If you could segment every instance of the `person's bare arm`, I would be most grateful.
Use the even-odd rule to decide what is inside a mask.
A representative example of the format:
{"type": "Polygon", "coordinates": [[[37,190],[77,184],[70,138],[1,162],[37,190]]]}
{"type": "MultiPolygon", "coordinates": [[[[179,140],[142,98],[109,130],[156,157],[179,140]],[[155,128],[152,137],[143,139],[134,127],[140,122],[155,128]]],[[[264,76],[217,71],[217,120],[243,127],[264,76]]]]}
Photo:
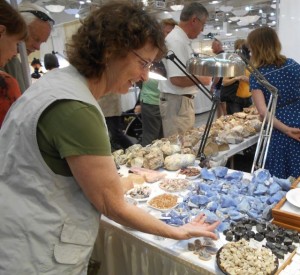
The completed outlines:
{"type": "MultiPolygon", "coordinates": [[[[170,77],[170,81],[173,85],[184,88],[185,87],[189,87],[195,85],[187,76],[179,76],[177,77],[170,77]]],[[[209,85],[211,82],[211,77],[200,76],[197,77],[204,86],[209,85]]]]}
{"type": "Polygon", "coordinates": [[[249,83],[249,77],[245,76],[247,75],[241,75],[243,76],[231,77],[224,77],[222,81],[222,85],[225,86],[231,85],[232,84],[237,81],[243,81],[249,83]]]}
{"type": "Polygon", "coordinates": [[[119,177],[116,170],[112,157],[85,155],[87,156],[77,156],[67,157],[67,161],[73,174],[73,175],[88,199],[95,207],[100,212],[111,219],[121,224],[138,230],[144,232],[175,239],[186,239],[194,237],[207,236],[215,239],[218,237],[212,231],[218,226],[219,222],[211,224],[205,223],[205,216],[201,215],[197,217],[190,223],[180,227],[172,227],[153,217],[141,209],[124,201],[124,196],[119,177]]]}
{"type": "MultiPolygon", "coordinates": [[[[264,96],[261,90],[253,90],[252,93],[252,98],[255,105],[259,113],[261,120],[263,120],[263,119],[267,113],[267,108],[264,96]]],[[[278,130],[292,138],[298,141],[300,141],[300,129],[296,128],[290,127],[283,123],[275,117],[274,120],[274,127],[278,130]]]]}
{"type": "Polygon", "coordinates": [[[236,82],[238,80],[234,77],[224,77],[222,81],[222,85],[224,86],[228,86],[236,82]]]}
{"type": "Polygon", "coordinates": [[[216,86],[220,79],[220,77],[214,77],[210,88],[210,92],[213,94],[216,88],[216,86]]]}

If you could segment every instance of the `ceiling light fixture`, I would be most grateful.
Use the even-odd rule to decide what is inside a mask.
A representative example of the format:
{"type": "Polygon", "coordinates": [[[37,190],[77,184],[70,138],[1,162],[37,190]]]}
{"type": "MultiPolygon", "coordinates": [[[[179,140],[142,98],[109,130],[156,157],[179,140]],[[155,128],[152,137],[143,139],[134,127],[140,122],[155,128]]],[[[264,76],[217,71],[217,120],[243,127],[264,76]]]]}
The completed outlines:
{"type": "Polygon", "coordinates": [[[232,13],[236,16],[243,16],[247,14],[249,12],[244,9],[234,9],[236,10],[232,10],[232,13]]]}
{"type": "Polygon", "coordinates": [[[171,5],[170,8],[174,11],[181,11],[182,10],[184,6],[182,5],[171,5]]]}
{"type": "Polygon", "coordinates": [[[233,8],[233,6],[225,6],[223,5],[219,7],[220,10],[227,13],[228,12],[230,12],[233,8]]]}
{"type": "Polygon", "coordinates": [[[64,12],[70,15],[73,15],[78,14],[79,10],[80,9],[65,9],[64,12]]]}
{"type": "Polygon", "coordinates": [[[58,13],[62,12],[65,8],[65,6],[61,5],[46,5],[45,8],[49,11],[54,13],[58,13]]]}

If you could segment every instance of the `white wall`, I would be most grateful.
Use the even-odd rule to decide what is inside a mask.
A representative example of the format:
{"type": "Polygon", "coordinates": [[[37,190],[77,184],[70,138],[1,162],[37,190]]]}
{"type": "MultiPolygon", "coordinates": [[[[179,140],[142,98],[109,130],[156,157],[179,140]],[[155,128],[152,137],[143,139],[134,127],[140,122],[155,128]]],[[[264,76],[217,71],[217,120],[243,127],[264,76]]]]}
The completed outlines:
{"type": "Polygon", "coordinates": [[[295,59],[296,61],[300,63],[300,53],[299,49],[300,41],[300,29],[299,31],[300,23],[300,0],[280,0],[280,8],[279,27],[278,32],[280,40],[282,44],[282,53],[288,57],[295,59]]]}

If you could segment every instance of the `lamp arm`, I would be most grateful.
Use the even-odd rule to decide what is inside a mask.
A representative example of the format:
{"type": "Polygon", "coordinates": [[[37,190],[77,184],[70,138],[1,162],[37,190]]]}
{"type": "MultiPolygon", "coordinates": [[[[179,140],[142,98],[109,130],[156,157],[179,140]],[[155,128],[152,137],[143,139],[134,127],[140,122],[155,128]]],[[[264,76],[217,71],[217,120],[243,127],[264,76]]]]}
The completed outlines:
{"type": "Polygon", "coordinates": [[[209,91],[201,82],[195,75],[191,74],[191,75],[186,72],[186,67],[175,54],[174,52],[170,51],[171,53],[166,56],[166,59],[169,59],[194,83],[200,91],[206,95],[212,103],[212,107],[211,107],[206,125],[203,133],[198,151],[196,157],[200,159],[200,164],[204,164],[206,157],[204,153],[204,150],[214,118],[218,103],[219,103],[220,99],[219,97],[215,95],[211,95],[209,91]]]}
{"type": "Polygon", "coordinates": [[[170,60],[186,75],[197,87],[211,102],[213,98],[209,91],[201,82],[196,76],[192,74],[188,74],[186,71],[186,67],[182,62],[176,55],[173,51],[168,51],[171,53],[167,55],[166,54],[165,58],[170,60]]]}
{"type": "Polygon", "coordinates": [[[244,61],[247,66],[247,70],[256,78],[258,82],[262,85],[273,95],[278,93],[278,89],[269,83],[267,79],[257,70],[250,60],[245,57],[245,56],[240,49],[237,53],[242,60],[244,61]]]}
{"type": "Polygon", "coordinates": [[[273,129],[274,119],[276,110],[278,95],[278,89],[269,83],[267,80],[254,66],[244,55],[241,50],[237,52],[237,53],[247,66],[247,68],[252,75],[256,78],[258,82],[270,92],[270,98],[267,107],[267,111],[265,116],[263,120],[259,136],[255,153],[252,167],[251,172],[252,173],[257,169],[261,168],[263,169],[265,165],[267,157],[270,142],[273,129]]]}

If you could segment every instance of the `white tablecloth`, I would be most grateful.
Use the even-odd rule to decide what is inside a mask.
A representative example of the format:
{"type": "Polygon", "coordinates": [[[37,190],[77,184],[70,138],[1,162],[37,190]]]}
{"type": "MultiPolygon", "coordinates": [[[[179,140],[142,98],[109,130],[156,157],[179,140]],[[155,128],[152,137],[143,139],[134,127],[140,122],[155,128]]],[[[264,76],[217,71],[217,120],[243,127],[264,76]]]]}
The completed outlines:
{"type": "MultiPolygon", "coordinates": [[[[98,237],[92,258],[101,262],[101,268],[98,275],[170,275],[223,274],[219,269],[216,263],[216,257],[213,255],[211,260],[207,261],[200,260],[194,253],[187,250],[187,245],[188,241],[179,241],[161,238],[152,235],[139,232],[122,226],[102,216],[98,237]]],[[[254,136],[247,139],[242,143],[234,145],[230,145],[230,150],[220,153],[216,158],[228,157],[232,156],[236,153],[247,148],[252,145],[257,141],[258,136],[254,136]]],[[[227,242],[222,234],[220,234],[220,239],[214,243],[219,249],[227,242]]],[[[154,214],[159,211],[153,210],[147,207],[146,203],[139,203],[139,206],[154,214]]],[[[126,176],[128,172],[126,167],[122,166],[120,173],[126,176]]],[[[169,177],[175,177],[176,172],[167,171],[169,177]]],[[[159,184],[154,182],[154,186],[159,184]]],[[[251,176],[246,172],[245,175],[251,176]]]]}
{"type": "MultiPolygon", "coordinates": [[[[94,257],[101,261],[101,268],[99,274],[104,275],[192,275],[201,274],[205,275],[216,274],[223,274],[216,265],[215,256],[209,261],[202,261],[192,252],[187,252],[187,241],[177,241],[169,239],[163,239],[152,235],[139,232],[125,228],[105,218],[101,221],[97,244],[97,250],[94,251],[94,257]]],[[[222,241],[219,240],[217,245],[222,246],[222,241]]]]}
{"type": "MultiPolygon", "coordinates": [[[[101,267],[97,275],[194,275],[223,274],[217,265],[215,255],[208,261],[201,260],[192,252],[187,249],[188,242],[194,242],[195,239],[180,241],[158,237],[153,235],[140,232],[120,225],[104,217],[102,217],[98,236],[92,258],[93,259],[101,262],[101,267]]],[[[155,215],[160,212],[147,206],[146,202],[139,202],[138,206],[149,212],[150,214],[155,215]]],[[[214,242],[218,249],[227,243],[223,234],[220,232],[220,238],[214,242]]],[[[163,192],[159,187],[159,182],[151,184],[153,192],[163,192]]],[[[127,168],[122,165],[120,173],[126,176],[128,172],[127,168]]],[[[168,177],[176,177],[177,172],[163,171],[168,174],[168,177]]],[[[288,258],[289,254],[286,254],[284,260],[279,259],[279,268],[283,263],[288,258]]],[[[251,174],[244,172],[244,178],[251,179],[251,174]]]]}

